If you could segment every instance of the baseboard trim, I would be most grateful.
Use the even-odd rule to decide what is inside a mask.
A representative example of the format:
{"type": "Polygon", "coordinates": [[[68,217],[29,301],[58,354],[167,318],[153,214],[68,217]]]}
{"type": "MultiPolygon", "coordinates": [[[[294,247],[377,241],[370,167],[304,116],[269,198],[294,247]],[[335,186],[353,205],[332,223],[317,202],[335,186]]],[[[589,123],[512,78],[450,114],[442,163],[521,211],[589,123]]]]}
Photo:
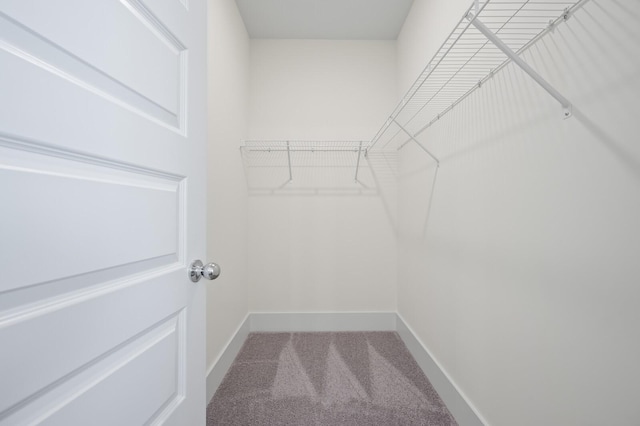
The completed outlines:
{"type": "Polygon", "coordinates": [[[210,402],[223,379],[243,345],[250,332],[250,314],[247,315],[230,340],[218,358],[209,369],[206,378],[206,392],[207,404],[210,402]]]}
{"type": "Polygon", "coordinates": [[[416,361],[438,393],[460,426],[483,426],[488,424],[469,401],[464,394],[450,377],[446,371],[432,355],[428,348],[418,339],[413,331],[406,323],[400,314],[397,314],[396,323],[397,327],[396,331],[416,361]]]}
{"type": "Polygon", "coordinates": [[[252,313],[250,317],[250,331],[255,332],[310,332],[333,331],[396,331],[396,314],[392,312],[354,312],[348,313],[342,312],[340,313],[252,313]]]}

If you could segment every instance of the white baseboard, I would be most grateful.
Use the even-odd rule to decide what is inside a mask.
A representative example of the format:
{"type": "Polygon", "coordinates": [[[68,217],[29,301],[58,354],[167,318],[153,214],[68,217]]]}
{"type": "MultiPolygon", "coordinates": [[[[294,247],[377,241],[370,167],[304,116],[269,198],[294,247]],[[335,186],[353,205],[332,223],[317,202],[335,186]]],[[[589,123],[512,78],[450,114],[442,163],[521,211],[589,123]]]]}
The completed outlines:
{"type": "Polygon", "coordinates": [[[209,369],[206,379],[206,392],[207,404],[209,403],[240,350],[250,332],[250,314],[248,314],[231,339],[227,344],[225,348],[218,358],[209,369]]]}
{"type": "Polygon", "coordinates": [[[400,315],[394,312],[371,312],[367,313],[249,313],[222,353],[209,370],[206,378],[207,402],[211,400],[250,332],[310,332],[333,331],[396,331],[418,364],[443,400],[447,407],[461,426],[482,426],[488,424],[460,390],[422,342],[416,336],[400,315]]]}
{"type": "Polygon", "coordinates": [[[396,331],[396,314],[392,312],[365,312],[363,313],[251,313],[250,331],[255,332],[310,332],[333,331],[396,331]]]}
{"type": "Polygon", "coordinates": [[[449,410],[455,418],[459,425],[464,426],[483,426],[488,424],[482,417],[459,389],[455,383],[432,355],[426,346],[418,339],[413,331],[405,322],[401,316],[397,313],[397,332],[414,358],[446,405],[449,410]]]}

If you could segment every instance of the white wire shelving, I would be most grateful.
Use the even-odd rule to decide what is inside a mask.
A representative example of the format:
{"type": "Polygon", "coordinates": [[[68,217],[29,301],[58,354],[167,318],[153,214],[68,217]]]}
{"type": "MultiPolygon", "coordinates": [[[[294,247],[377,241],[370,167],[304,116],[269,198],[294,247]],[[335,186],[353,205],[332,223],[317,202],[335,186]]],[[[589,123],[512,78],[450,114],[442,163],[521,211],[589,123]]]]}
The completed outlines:
{"type": "Polygon", "coordinates": [[[413,141],[439,165],[439,160],[430,150],[418,141],[417,137],[512,61],[560,103],[563,118],[571,117],[571,103],[519,56],[542,37],[566,20],[589,0],[475,0],[381,127],[371,141],[346,141],[260,140],[246,141],[241,148],[250,189],[254,192],[270,194],[283,193],[309,193],[336,192],[376,193],[376,175],[366,158],[377,152],[396,152],[413,141]]]}
{"type": "Polygon", "coordinates": [[[365,158],[365,150],[369,141],[257,140],[248,140],[240,147],[250,191],[255,194],[353,194],[371,194],[376,192],[374,180],[368,163],[365,158]]]}
{"type": "Polygon", "coordinates": [[[571,116],[571,103],[530,66],[520,58],[520,54],[562,22],[568,20],[572,14],[588,0],[575,1],[557,0],[493,0],[481,1],[475,0],[430,61],[371,141],[367,149],[400,149],[413,140],[439,164],[438,158],[415,139],[422,133],[510,62],[514,62],[552,96],[558,101],[562,108],[562,115],[565,119],[571,116]]]}

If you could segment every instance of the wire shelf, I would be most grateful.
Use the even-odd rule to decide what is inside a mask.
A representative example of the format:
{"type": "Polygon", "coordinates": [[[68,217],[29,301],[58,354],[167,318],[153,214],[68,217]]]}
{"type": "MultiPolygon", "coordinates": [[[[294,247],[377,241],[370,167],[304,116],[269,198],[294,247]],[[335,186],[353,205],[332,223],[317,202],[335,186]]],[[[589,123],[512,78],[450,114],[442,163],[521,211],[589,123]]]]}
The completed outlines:
{"type": "MultiPolygon", "coordinates": [[[[368,149],[385,150],[399,149],[429,127],[499,70],[512,60],[496,43],[489,39],[473,21],[492,32],[506,47],[517,54],[522,52],[559,23],[569,18],[575,9],[587,1],[531,0],[510,1],[506,0],[488,0],[474,2],[431,60],[369,144],[368,149]]],[[[564,99],[556,92],[558,98],[564,99]]]]}
{"type": "Polygon", "coordinates": [[[415,138],[423,132],[511,61],[520,67],[562,105],[565,118],[571,116],[571,103],[518,56],[560,23],[568,19],[574,11],[590,0],[569,1],[565,0],[475,0],[371,141],[344,141],[256,140],[246,141],[241,148],[249,188],[252,193],[274,194],[283,193],[298,194],[341,193],[376,194],[380,181],[394,169],[387,156],[380,157],[383,161],[370,161],[378,153],[394,153],[413,140],[439,164],[439,160],[415,138]]]}
{"type": "Polygon", "coordinates": [[[366,141],[350,141],[253,140],[244,142],[244,146],[240,148],[244,164],[249,189],[252,194],[272,195],[277,194],[373,194],[377,193],[375,181],[365,155],[366,141]]]}

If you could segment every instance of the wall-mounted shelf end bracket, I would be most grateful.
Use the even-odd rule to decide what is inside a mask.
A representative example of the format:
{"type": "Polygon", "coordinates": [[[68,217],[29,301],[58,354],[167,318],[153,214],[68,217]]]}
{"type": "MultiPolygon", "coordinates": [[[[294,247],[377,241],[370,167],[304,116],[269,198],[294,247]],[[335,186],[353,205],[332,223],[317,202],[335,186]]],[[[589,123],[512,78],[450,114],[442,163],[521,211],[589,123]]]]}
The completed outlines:
{"type": "Polygon", "coordinates": [[[285,183],[285,184],[293,181],[292,174],[291,156],[290,151],[290,145],[289,141],[286,142],[287,148],[288,167],[289,173],[289,181],[285,183]]]}
{"type": "MultiPolygon", "coordinates": [[[[358,179],[358,174],[359,170],[360,160],[362,149],[362,141],[360,141],[357,155],[357,159],[355,173],[355,178],[354,178],[356,183],[360,183],[358,179]]],[[[366,151],[365,154],[366,156],[366,151]]]]}
{"type": "Polygon", "coordinates": [[[475,28],[479,31],[500,50],[532,78],[546,91],[560,103],[563,109],[563,118],[569,118],[572,114],[572,106],[569,100],[553,87],[516,53],[509,47],[494,33],[487,27],[470,11],[466,17],[475,28]]]}

